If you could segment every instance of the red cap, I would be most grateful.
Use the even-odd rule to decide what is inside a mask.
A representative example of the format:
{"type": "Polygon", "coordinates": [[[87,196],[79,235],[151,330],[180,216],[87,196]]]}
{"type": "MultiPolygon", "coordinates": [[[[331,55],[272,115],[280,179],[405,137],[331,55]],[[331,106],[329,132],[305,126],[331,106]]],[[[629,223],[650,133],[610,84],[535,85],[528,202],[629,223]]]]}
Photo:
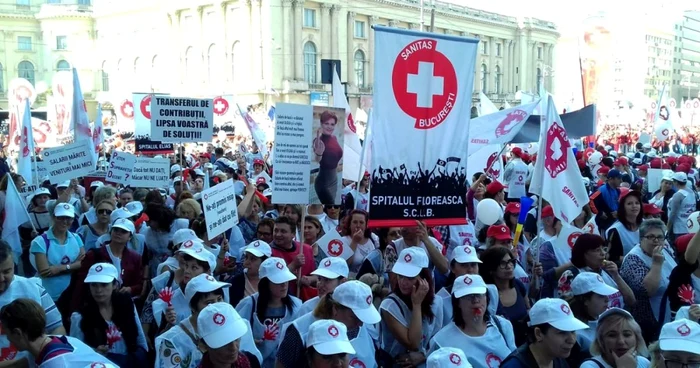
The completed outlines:
{"type": "Polygon", "coordinates": [[[664,163],[661,165],[661,169],[670,170],[671,168],[670,164],[666,163],[664,163]]]}
{"type": "Polygon", "coordinates": [[[686,164],[691,165],[692,163],[692,159],[688,156],[684,155],[680,157],[679,157],[677,162],[680,164],[686,164]]]}
{"type": "Polygon", "coordinates": [[[371,174],[367,171],[364,172],[364,177],[369,177],[370,175],[371,174]]]}
{"type": "Polygon", "coordinates": [[[649,168],[648,165],[644,164],[642,165],[641,165],[636,169],[639,171],[648,171],[649,168]]]}
{"type": "Polygon", "coordinates": [[[548,205],[542,209],[542,215],[541,213],[542,218],[551,217],[555,216],[554,215],[553,209],[552,207],[548,205]]]}
{"type": "Polygon", "coordinates": [[[520,203],[516,202],[510,202],[506,205],[505,212],[508,213],[512,213],[519,214],[520,212],[521,207],[520,203]]]}
{"type": "Polygon", "coordinates": [[[527,153],[523,153],[521,157],[521,158],[525,163],[529,163],[531,159],[531,156],[527,153]]]}
{"type": "Polygon", "coordinates": [[[653,215],[660,214],[662,211],[657,205],[648,203],[643,205],[643,213],[646,215],[653,215]]]}
{"type": "Polygon", "coordinates": [[[606,175],[608,174],[610,169],[606,166],[602,166],[597,170],[597,174],[600,175],[606,175]]]}
{"type": "Polygon", "coordinates": [[[608,156],[608,152],[604,149],[602,149],[598,151],[604,156],[602,157],[606,157],[608,156]]]}
{"type": "Polygon", "coordinates": [[[262,176],[258,177],[256,181],[256,185],[262,184],[266,183],[266,179],[262,176]]]}
{"type": "Polygon", "coordinates": [[[677,253],[677,254],[682,255],[686,250],[688,246],[690,241],[695,234],[693,233],[689,233],[680,236],[676,238],[675,242],[677,253]]]}
{"type": "Polygon", "coordinates": [[[580,159],[577,161],[579,169],[584,169],[586,166],[586,164],[584,160],[582,159],[580,159]]]}
{"type": "Polygon", "coordinates": [[[582,151],[577,151],[575,156],[577,160],[579,160],[583,159],[583,156],[584,152],[582,151]]]}
{"type": "Polygon", "coordinates": [[[530,157],[532,163],[535,163],[537,159],[537,153],[533,153],[530,157]]]}
{"type": "Polygon", "coordinates": [[[257,158],[253,160],[253,165],[263,165],[264,167],[264,161],[261,159],[257,158]]]}
{"type": "Polygon", "coordinates": [[[522,150],[520,147],[514,147],[511,151],[512,154],[517,157],[522,158],[523,151],[522,150]]]}
{"type": "Polygon", "coordinates": [[[621,187],[619,188],[620,194],[619,199],[622,200],[630,191],[630,189],[626,187],[621,187]]]}
{"type": "Polygon", "coordinates": [[[510,229],[505,225],[493,225],[488,228],[487,233],[487,238],[493,238],[497,240],[512,240],[510,229]]]}
{"type": "Polygon", "coordinates": [[[206,158],[211,160],[211,155],[208,153],[204,153],[200,155],[200,159],[202,157],[206,157],[206,158]]]}
{"type": "Polygon", "coordinates": [[[492,195],[496,194],[505,188],[506,187],[497,180],[493,180],[486,188],[486,192],[492,195]]]}
{"type": "Polygon", "coordinates": [[[676,169],[676,172],[683,172],[687,174],[689,174],[691,169],[689,165],[685,163],[678,165],[676,169]]]}
{"type": "Polygon", "coordinates": [[[670,165],[672,165],[676,163],[677,161],[678,160],[674,157],[667,157],[666,162],[670,165]]]}
{"type": "Polygon", "coordinates": [[[623,166],[627,164],[627,162],[621,159],[618,159],[614,161],[614,166],[623,166]]]}
{"type": "Polygon", "coordinates": [[[662,162],[660,158],[653,158],[649,163],[650,168],[656,169],[660,169],[662,165],[662,162]]]}

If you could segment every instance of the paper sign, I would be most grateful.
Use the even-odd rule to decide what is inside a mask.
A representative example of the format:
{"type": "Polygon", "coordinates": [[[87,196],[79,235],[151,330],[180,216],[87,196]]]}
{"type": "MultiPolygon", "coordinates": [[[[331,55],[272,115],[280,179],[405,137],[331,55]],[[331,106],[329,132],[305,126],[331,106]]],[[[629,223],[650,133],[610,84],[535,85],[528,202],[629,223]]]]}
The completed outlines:
{"type": "Polygon", "coordinates": [[[213,138],[213,104],[212,99],[200,99],[180,97],[160,96],[153,96],[151,103],[151,130],[150,139],[155,141],[188,143],[197,142],[211,142],[213,138]]]}
{"type": "Polygon", "coordinates": [[[169,175],[170,163],[168,158],[158,158],[138,157],[131,173],[130,180],[128,185],[135,188],[165,188],[169,186],[169,175]]]}
{"type": "Polygon", "coordinates": [[[24,185],[20,190],[20,194],[24,200],[25,204],[29,204],[27,201],[27,197],[31,195],[38,189],[38,185],[24,185]]]}
{"type": "Polygon", "coordinates": [[[202,200],[206,224],[207,224],[207,233],[210,240],[230,229],[238,223],[237,203],[234,188],[234,183],[232,179],[228,180],[203,191],[202,192],[202,200]]]}
{"type": "Polygon", "coordinates": [[[34,164],[32,164],[32,174],[35,181],[41,182],[45,179],[48,178],[48,171],[44,161],[37,161],[36,164],[36,168],[34,164]]]}
{"type": "Polygon", "coordinates": [[[647,175],[648,193],[652,194],[660,189],[661,183],[664,173],[664,169],[649,169],[647,175]]]}
{"type": "Polygon", "coordinates": [[[110,182],[125,185],[129,185],[131,177],[136,161],[136,156],[126,152],[118,151],[114,151],[109,164],[109,168],[106,174],[106,180],[110,182]]]}
{"type": "Polygon", "coordinates": [[[95,170],[96,163],[93,160],[93,156],[91,153],[90,142],[86,141],[81,141],[67,145],[43,150],[44,165],[48,170],[48,175],[52,184],[56,184],[68,180],[84,176],[95,170]]]}
{"type": "Polygon", "coordinates": [[[346,260],[354,254],[346,237],[340,235],[336,229],[335,229],[325,234],[322,238],[317,241],[319,248],[329,257],[340,257],[346,260]]]}

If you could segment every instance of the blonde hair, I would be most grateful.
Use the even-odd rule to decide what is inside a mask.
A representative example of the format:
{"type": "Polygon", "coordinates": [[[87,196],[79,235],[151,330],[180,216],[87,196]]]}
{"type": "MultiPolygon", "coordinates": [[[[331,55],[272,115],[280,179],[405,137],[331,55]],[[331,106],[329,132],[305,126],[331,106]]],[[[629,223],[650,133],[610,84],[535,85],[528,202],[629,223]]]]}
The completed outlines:
{"type": "Polygon", "coordinates": [[[202,213],[201,205],[195,200],[190,198],[181,201],[178,205],[176,210],[176,214],[178,217],[182,217],[181,215],[181,211],[183,208],[188,208],[194,212],[195,216],[195,217],[199,217],[202,213]]]}
{"type": "Polygon", "coordinates": [[[636,351],[640,356],[648,357],[649,355],[642,333],[641,328],[637,322],[630,316],[619,314],[613,314],[599,321],[596,330],[596,336],[590,348],[590,352],[594,356],[602,355],[605,350],[603,341],[605,332],[615,328],[620,328],[623,323],[627,323],[630,329],[634,332],[636,340],[636,351]]]}
{"type": "Polygon", "coordinates": [[[660,345],[658,341],[655,342],[651,344],[650,343],[648,350],[649,350],[650,358],[650,367],[654,368],[659,366],[660,358],[661,358],[660,354],[661,352],[660,345]]]}

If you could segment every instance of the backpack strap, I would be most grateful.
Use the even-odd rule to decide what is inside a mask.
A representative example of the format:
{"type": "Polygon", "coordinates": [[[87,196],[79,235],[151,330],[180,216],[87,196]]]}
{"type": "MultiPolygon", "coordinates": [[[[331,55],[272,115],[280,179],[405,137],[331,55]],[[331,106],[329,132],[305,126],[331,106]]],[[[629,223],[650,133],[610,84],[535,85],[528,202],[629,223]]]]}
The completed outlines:
{"type": "Polygon", "coordinates": [[[47,236],[46,233],[43,233],[41,236],[44,241],[46,250],[47,258],[48,256],[48,254],[50,245],[50,241],[47,236]]]}
{"type": "Polygon", "coordinates": [[[502,326],[499,320],[499,317],[495,315],[491,317],[491,319],[498,330],[501,336],[504,341],[505,345],[508,346],[508,343],[503,332],[502,326]]]}
{"type": "Polygon", "coordinates": [[[168,280],[166,284],[166,287],[171,287],[174,281],[174,271],[172,270],[168,270],[169,274],[169,276],[168,280]]]}

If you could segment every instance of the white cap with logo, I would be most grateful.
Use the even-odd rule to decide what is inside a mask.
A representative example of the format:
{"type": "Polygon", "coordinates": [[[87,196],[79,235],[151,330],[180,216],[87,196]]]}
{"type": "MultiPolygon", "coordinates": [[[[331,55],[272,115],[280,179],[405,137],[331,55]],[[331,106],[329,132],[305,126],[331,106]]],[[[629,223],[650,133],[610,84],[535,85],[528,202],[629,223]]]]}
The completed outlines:
{"type": "Polygon", "coordinates": [[[119,219],[127,219],[131,218],[135,216],[135,214],[131,213],[128,209],[124,208],[118,208],[113,211],[112,212],[110,216],[110,222],[114,222],[119,219]]]}
{"type": "Polygon", "coordinates": [[[593,272],[580,272],[571,283],[573,295],[582,295],[591,292],[602,296],[606,296],[614,294],[618,292],[618,290],[606,284],[601,275],[593,272]]]}
{"type": "Polygon", "coordinates": [[[240,338],[249,332],[245,322],[233,307],[229,303],[219,302],[207,306],[200,312],[197,318],[197,332],[209,348],[216,349],[220,348],[240,338]]]}
{"type": "Polygon", "coordinates": [[[135,228],[133,223],[129,220],[125,218],[119,218],[121,219],[117,219],[112,225],[112,228],[118,228],[127,231],[131,234],[133,235],[135,232],[135,228]]]}
{"type": "Polygon", "coordinates": [[[190,280],[187,284],[185,288],[185,298],[187,301],[189,303],[193,296],[198,292],[207,293],[212,292],[219,289],[232,286],[228,283],[221,282],[217,280],[212,276],[208,274],[200,274],[190,280]]]}
{"type": "Polygon", "coordinates": [[[75,211],[73,205],[72,205],[68,203],[58,203],[55,205],[54,212],[54,216],[57,217],[74,217],[75,215],[75,211]]]}
{"type": "Polygon", "coordinates": [[[351,280],[343,283],[335,288],[332,295],[332,299],[344,306],[352,310],[359,320],[367,324],[374,324],[381,321],[381,316],[373,304],[373,296],[371,288],[363,282],[355,280],[351,280]]]}
{"type": "Polygon", "coordinates": [[[131,201],[125,205],[125,208],[129,211],[134,214],[139,214],[144,211],[142,210],[144,209],[143,204],[139,201],[131,201]]]}
{"type": "Polygon", "coordinates": [[[476,251],[474,247],[466,245],[462,246],[459,246],[454,249],[452,253],[452,259],[456,262],[461,264],[470,263],[483,263],[479,259],[476,251]]]}
{"type": "Polygon", "coordinates": [[[349,269],[347,263],[347,261],[340,257],[329,257],[322,259],[319,263],[318,268],[310,274],[324,277],[328,279],[347,278],[349,273],[349,269]]]}
{"type": "Polygon", "coordinates": [[[351,354],[355,354],[355,350],[350,342],[348,338],[346,326],[342,323],[334,320],[322,319],[311,324],[308,330],[306,344],[307,348],[312,346],[320,355],[351,354]]]}
{"type": "Polygon", "coordinates": [[[119,280],[118,272],[115,266],[109,263],[97,263],[91,266],[85,279],[83,283],[111,283],[115,280],[119,280]]]}
{"type": "Polygon", "coordinates": [[[278,284],[282,284],[296,279],[295,275],[289,271],[283,258],[271,257],[261,263],[259,270],[259,278],[268,278],[271,283],[278,284]]]}
{"type": "Polygon", "coordinates": [[[426,368],[472,368],[472,365],[468,361],[464,352],[460,349],[449,347],[444,347],[435,351],[428,356],[426,364],[426,368]]]}
{"type": "Polygon", "coordinates": [[[183,242],[177,252],[185,254],[190,256],[195,259],[200,261],[207,262],[212,272],[215,270],[217,262],[214,254],[204,248],[204,244],[199,241],[186,240],[188,241],[183,242]]]}
{"type": "Polygon", "coordinates": [[[197,241],[201,241],[196,234],[192,229],[184,228],[176,231],[173,235],[172,241],[174,245],[178,245],[188,240],[197,241]]]}
{"type": "Polygon", "coordinates": [[[269,258],[273,254],[270,246],[267,242],[260,240],[255,240],[247,245],[244,251],[249,253],[259,258],[265,256],[269,258]]]}
{"type": "Polygon", "coordinates": [[[392,272],[405,277],[415,277],[421,272],[423,268],[427,268],[429,266],[429,262],[427,254],[425,250],[419,247],[408,247],[401,251],[397,260],[392,269],[392,272]]]}
{"type": "Polygon", "coordinates": [[[110,363],[94,362],[84,367],[85,368],[119,368],[115,365],[110,363]]]}
{"type": "Polygon", "coordinates": [[[466,295],[470,295],[475,294],[482,295],[487,292],[487,288],[485,283],[482,277],[478,275],[462,275],[464,276],[457,277],[454,282],[452,292],[456,298],[460,298],[466,295]]]}
{"type": "Polygon", "coordinates": [[[534,326],[544,324],[548,324],[562,331],[575,331],[590,328],[587,324],[579,320],[574,317],[569,305],[566,301],[556,298],[546,298],[538,300],[529,311],[530,322],[527,325],[534,326]]]}
{"type": "Polygon", "coordinates": [[[680,319],[675,321],[667,323],[662,327],[659,339],[660,347],[662,351],[676,351],[687,352],[693,354],[700,355],[700,325],[696,322],[686,319],[680,319]]]}

